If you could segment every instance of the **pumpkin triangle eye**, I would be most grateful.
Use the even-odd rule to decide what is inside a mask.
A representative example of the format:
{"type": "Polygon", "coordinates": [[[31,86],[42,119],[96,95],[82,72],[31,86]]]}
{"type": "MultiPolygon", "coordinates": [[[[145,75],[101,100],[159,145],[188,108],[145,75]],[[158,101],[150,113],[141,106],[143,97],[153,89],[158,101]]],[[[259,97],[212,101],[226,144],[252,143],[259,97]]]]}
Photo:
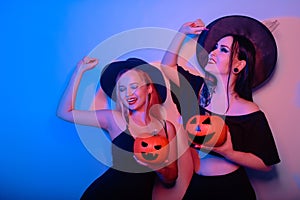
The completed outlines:
{"type": "Polygon", "coordinates": [[[156,145],[153,147],[157,150],[161,149],[162,145],[156,145]]]}
{"type": "Polygon", "coordinates": [[[211,122],[210,117],[208,117],[201,123],[204,124],[211,124],[211,122]]]}
{"type": "Polygon", "coordinates": [[[190,124],[196,124],[197,122],[197,118],[195,117],[191,120],[190,124]]]}
{"type": "Polygon", "coordinates": [[[147,147],[148,145],[146,142],[142,141],[142,143],[141,143],[143,147],[147,147]]]}

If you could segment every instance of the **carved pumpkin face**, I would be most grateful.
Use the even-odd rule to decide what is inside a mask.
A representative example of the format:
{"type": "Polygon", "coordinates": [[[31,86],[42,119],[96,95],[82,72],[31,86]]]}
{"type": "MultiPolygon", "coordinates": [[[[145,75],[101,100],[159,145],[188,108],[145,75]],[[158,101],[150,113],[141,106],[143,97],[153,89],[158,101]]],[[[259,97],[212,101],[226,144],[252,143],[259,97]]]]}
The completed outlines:
{"type": "Polygon", "coordinates": [[[148,135],[150,136],[140,137],[136,138],[134,144],[134,154],[138,160],[142,161],[142,162],[154,164],[159,164],[163,162],[167,159],[169,151],[168,139],[165,137],[158,135],[148,135]]]}
{"type": "Polygon", "coordinates": [[[221,117],[212,115],[213,116],[201,115],[197,115],[192,117],[188,120],[188,121],[186,125],[186,130],[188,133],[189,139],[192,144],[197,145],[203,145],[212,147],[215,146],[220,146],[225,142],[227,134],[227,126],[224,121],[221,117]]]}

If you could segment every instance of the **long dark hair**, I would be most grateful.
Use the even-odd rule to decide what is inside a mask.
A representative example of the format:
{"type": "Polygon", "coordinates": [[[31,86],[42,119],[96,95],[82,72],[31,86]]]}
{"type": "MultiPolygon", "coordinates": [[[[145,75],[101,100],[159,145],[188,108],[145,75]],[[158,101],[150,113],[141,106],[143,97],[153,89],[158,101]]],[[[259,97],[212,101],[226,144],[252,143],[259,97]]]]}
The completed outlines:
{"type": "MultiPolygon", "coordinates": [[[[246,61],[245,67],[238,73],[236,82],[234,90],[240,97],[249,101],[253,101],[252,92],[252,84],[254,71],[255,61],[255,49],[252,43],[246,38],[242,36],[234,35],[225,35],[228,36],[232,36],[233,38],[232,47],[231,45],[232,52],[230,58],[229,67],[229,71],[232,72],[232,65],[234,56],[237,55],[237,59],[246,61]]],[[[213,74],[207,73],[205,79],[206,80],[203,86],[200,90],[200,96],[199,94],[200,101],[200,105],[204,107],[210,104],[211,96],[212,98],[212,93],[211,88],[213,88],[217,83],[216,79],[213,74]]],[[[229,107],[229,81],[231,77],[231,73],[229,73],[227,84],[226,89],[227,87],[227,100],[228,106],[226,112],[228,111],[229,107]]]]}
{"type": "MultiPolygon", "coordinates": [[[[239,60],[243,60],[246,61],[246,66],[241,70],[237,76],[237,78],[234,90],[236,91],[241,98],[251,101],[253,101],[252,92],[252,84],[254,71],[255,61],[255,49],[252,43],[246,38],[242,36],[232,35],[233,39],[232,47],[233,51],[231,55],[230,62],[230,70],[232,70],[232,64],[233,58],[236,54],[239,60]]],[[[230,74],[229,77],[227,78],[230,78],[230,74]]]]}

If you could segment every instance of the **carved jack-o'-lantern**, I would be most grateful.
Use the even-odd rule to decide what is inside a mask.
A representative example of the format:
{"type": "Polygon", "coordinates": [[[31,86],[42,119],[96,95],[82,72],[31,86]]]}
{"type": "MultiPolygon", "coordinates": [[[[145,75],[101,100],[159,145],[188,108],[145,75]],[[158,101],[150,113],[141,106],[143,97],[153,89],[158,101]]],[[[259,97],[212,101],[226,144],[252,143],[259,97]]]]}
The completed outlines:
{"type": "Polygon", "coordinates": [[[169,143],[167,138],[159,135],[146,135],[148,136],[138,137],[136,138],[134,144],[134,154],[138,160],[142,161],[142,162],[154,164],[159,164],[163,162],[167,159],[169,152],[169,143]]]}
{"type": "Polygon", "coordinates": [[[228,128],[224,121],[221,117],[213,115],[212,116],[204,115],[197,115],[192,117],[188,120],[188,121],[186,125],[186,130],[188,133],[190,142],[194,145],[197,146],[204,144],[203,145],[212,147],[215,146],[220,146],[225,142],[228,128]]]}

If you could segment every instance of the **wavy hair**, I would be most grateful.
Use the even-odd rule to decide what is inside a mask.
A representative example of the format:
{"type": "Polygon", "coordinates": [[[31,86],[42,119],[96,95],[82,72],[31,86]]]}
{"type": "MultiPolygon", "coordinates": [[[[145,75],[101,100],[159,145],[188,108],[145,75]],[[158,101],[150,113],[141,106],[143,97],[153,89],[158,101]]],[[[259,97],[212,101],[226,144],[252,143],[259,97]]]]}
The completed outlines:
{"type": "MultiPolygon", "coordinates": [[[[147,106],[145,110],[150,111],[149,114],[158,118],[159,119],[163,118],[159,110],[155,109],[150,109],[153,105],[158,104],[162,104],[162,102],[161,98],[158,93],[154,83],[148,74],[142,70],[138,69],[126,69],[121,71],[120,71],[117,77],[116,82],[117,82],[116,87],[118,87],[118,81],[120,78],[124,73],[132,70],[137,72],[141,79],[146,83],[147,87],[152,87],[152,93],[148,95],[148,97],[146,102],[147,106]]],[[[117,88],[115,88],[116,90],[117,95],[116,110],[120,111],[121,112],[124,119],[128,122],[128,116],[130,113],[129,109],[124,108],[124,106],[121,100],[119,92],[117,88]]]]}

